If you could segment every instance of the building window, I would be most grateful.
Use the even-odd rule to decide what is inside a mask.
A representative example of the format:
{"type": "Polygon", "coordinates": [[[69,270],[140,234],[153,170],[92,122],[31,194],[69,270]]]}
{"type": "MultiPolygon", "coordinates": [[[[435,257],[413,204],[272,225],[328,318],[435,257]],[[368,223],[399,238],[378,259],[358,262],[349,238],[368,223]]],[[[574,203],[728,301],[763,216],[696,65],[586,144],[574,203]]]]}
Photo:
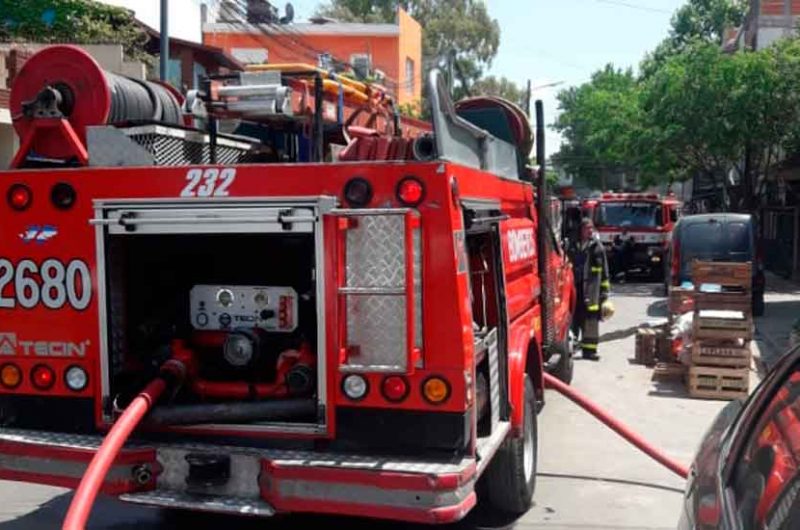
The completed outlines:
{"type": "Polygon", "coordinates": [[[407,57],[405,61],[405,89],[408,94],[413,94],[415,87],[415,63],[413,59],[407,57]]]}
{"type": "Polygon", "coordinates": [[[263,48],[231,48],[231,54],[235,59],[244,64],[263,64],[268,62],[268,50],[263,48]]]}
{"type": "Polygon", "coordinates": [[[367,78],[370,74],[372,68],[371,65],[371,56],[368,54],[352,54],[350,57],[350,64],[357,77],[363,79],[367,78]]]}

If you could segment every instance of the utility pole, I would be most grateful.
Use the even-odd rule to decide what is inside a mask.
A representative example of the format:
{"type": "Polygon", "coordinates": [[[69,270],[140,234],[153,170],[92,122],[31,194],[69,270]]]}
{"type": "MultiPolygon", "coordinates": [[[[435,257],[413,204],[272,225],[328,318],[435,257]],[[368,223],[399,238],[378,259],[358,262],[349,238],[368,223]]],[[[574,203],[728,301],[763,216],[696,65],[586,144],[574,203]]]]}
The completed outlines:
{"type": "Polygon", "coordinates": [[[530,118],[531,112],[531,107],[532,87],[532,83],[530,79],[528,79],[527,84],[525,104],[525,112],[530,118]]]}
{"type": "Polygon", "coordinates": [[[168,20],[168,0],[160,0],[160,46],[159,77],[161,81],[167,81],[168,77],[169,47],[168,20]]]}

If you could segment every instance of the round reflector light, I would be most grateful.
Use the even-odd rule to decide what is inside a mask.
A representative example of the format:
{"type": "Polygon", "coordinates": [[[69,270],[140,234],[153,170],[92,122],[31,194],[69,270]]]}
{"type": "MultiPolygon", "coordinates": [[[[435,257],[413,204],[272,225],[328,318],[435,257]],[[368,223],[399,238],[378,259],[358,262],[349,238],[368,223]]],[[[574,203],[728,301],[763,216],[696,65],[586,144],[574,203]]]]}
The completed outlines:
{"type": "Polygon", "coordinates": [[[373,196],[373,191],[369,182],[363,178],[358,177],[352,179],[347,182],[344,188],[344,197],[348,204],[353,207],[362,207],[367,205],[371,200],[373,196]]]}
{"type": "Polygon", "coordinates": [[[422,387],[422,393],[424,398],[431,404],[440,404],[447,400],[450,394],[450,385],[442,377],[434,376],[424,380],[422,387]]]}
{"type": "Polygon", "coordinates": [[[424,198],[425,192],[424,185],[418,179],[411,177],[406,177],[398,183],[396,191],[398,200],[403,204],[407,206],[416,206],[420,204],[424,198]]]}
{"type": "Polygon", "coordinates": [[[395,402],[401,401],[407,397],[409,389],[408,384],[404,378],[399,376],[387,376],[382,383],[382,391],[383,395],[388,401],[395,402]]]}
{"type": "Polygon", "coordinates": [[[41,390],[46,390],[52,387],[55,381],[55,373],[51,368],[45,365],[36,365],[31,372],[31,381],[35,387],[41,390]]]}
{"type": "Polygon", "coordinates": [[[66,371],[64,376],[66,385],[69,389],[77,392],[85,389],[88,384],[88,374],[81,366],[71,366],[66,371]]]}
{"type": "Polygon", "coordinates": [[[14,184],[9,189],[7,195],[7,201],[10,207],[15,210],[20,211],[26,210],[32,204],[32,192],[25,184],[14,184]]]}
{"type": "Polygon", "coordinates": [[[4,365],[0,369],[0,382],[5,388],[12,389],[18,387],[22,380],[22,374],[20,368],[13,364],[9,363],[4,365]]]}
{"type": "Polygon", "coordinates": [[[344,378],[342,385],[342,389],[345,395],[352,400],[361,400],[368,394],[368,384],[365,378],[356,374],[351,374],[344,378]]]}
{"type": "Polygon", "coordinates": [[[56,183],[51,190],[51,201],[54,207],[61,210],[68,210],[74,205],[76,198],[76,191],[72,186],[66,183],[56,183]]]}

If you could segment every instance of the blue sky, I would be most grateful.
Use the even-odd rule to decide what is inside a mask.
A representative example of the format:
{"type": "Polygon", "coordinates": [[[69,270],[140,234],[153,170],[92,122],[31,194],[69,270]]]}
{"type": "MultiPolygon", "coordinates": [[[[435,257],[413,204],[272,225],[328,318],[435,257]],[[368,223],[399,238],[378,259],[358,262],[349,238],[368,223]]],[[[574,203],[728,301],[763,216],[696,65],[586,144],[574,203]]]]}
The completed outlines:
{"type": "MultiPolygon", "coordinates": [[[[501,27],[501,42],[499,51],[489,73],[508,77],[522,85],[530,78],[534,87],[564,81],[561,86],[535,90],[534,97],[543,99],[548,123],[557,113],[555,95],[560,89],[587,81],[592,72],[611,62],[619,66],[637,66],[644,54],[655,47],[667,34],[672,13],[686,0],[487,0],[491,16],[497,18],[501,27]]],[[[199,40],[199,0],[170,0],[171,34],[192,40],[199,40]]],[[[132,8],[143,21],[158,28],[158,0],[104,0],[108,3],[132,8]]],[[[299,20],[310,16],[320,2],[316,0],[293,0],[293,4],[299,20]]],[[[547,140],[547,153],[557,151],[560,142],[558,135],[550,130],[547,140]]],[[[272,2],[283,7],[284,1],[272,2]]]]}

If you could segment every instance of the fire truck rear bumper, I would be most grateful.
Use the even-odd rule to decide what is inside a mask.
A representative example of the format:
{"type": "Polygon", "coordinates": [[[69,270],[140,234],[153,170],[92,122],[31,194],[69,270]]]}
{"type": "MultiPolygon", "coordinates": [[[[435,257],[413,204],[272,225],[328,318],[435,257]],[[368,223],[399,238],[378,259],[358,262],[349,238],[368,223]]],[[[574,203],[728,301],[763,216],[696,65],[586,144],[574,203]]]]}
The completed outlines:
{"type": "MultiPolygon", "coordinates": [[[[110,470],[102,492],[128,502],[152,506],[257,516],[297,512],[351,515],[430,523],[449,523],[463,518],[477,502],[474,487],[477,473],[475,460],[470,458],[433,460],[373,457],[330,452],[258,449],[229,446],[178,443],[150,445],[133,443],[126,446],[110,470]],[[230,465],[225,480],[202,486],[187,486],[190,472],[187,455],[230,456],[230,465]]],[[[99,437],[0,428],[0,479],[76,488],[85,469],[103,439],[99,437]]]]}

